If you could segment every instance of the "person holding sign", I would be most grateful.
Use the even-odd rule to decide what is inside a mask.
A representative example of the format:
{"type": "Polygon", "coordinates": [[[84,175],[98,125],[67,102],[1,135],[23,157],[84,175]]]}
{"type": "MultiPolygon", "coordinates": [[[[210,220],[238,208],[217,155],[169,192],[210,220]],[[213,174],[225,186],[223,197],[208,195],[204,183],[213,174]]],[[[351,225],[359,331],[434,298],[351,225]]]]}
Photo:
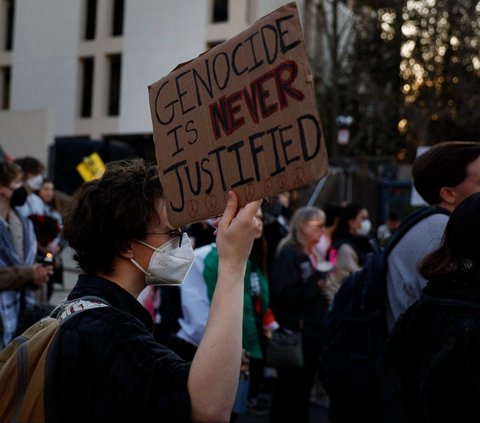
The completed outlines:
{"type": "Polygon", "coordinates": [[[192,362],[185,362],[173,352],[155,341],[151,332],[153,324],[150,316],[136,299],[146,285],[180,285],[189,270],[194,257],[188,236],[181,229],[172,227],[167,218],[163,190],[156,166],[147,166],[142,160],[109,162],[103,177],[84,184],[74,195],[64,220],[64,236],[75,252],[74,256],[83,272],[68,299],[90,296],[100,297],[108,306],[87,310],[64,322],[49,351],[46,380],[46,407],[47,421],[112,421],[225,422],[229,419],[239,379],[242,347],[242,320],[244,279],[246,264],[259,224],[255,216],[260,204],[252,201],[239,210],[237,194],[230,192],[223,216],[217,220],[217,245],[219,256],[217,287],[212,300],[210,317],[204,335],[192,362]]]}
{"type": "Polygon", "coordinates": [[[226,191],[233,189],[237,193],[241,204],[305,186],[320,179],[328,174],[328,160],[309,61],[296,4],[291,2],[271,12],[240,33],[186,63],[179,65],[170,73],[149,86],[150,107],[158,168],[164,184],[170,221],[178,226],[215,216],[223,210],[226,191]]]}

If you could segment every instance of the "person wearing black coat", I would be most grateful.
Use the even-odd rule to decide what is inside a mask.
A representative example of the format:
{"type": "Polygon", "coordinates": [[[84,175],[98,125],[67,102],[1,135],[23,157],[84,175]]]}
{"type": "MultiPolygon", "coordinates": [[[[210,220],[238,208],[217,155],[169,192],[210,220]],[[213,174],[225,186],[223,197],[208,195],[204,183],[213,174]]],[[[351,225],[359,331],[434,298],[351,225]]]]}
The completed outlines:
{"type": "Polygon", "coordinates": [[[423,291],[421,299],[409,307],[396,323],[387,344],[378,368],[379,421],[387,423],[463,422],[478,422],[480,418],[480,219],[480,194],[474,194],[462,202],[454,211],[446,228],[443,244],[421,262],[420,272],[429,282],[423,291]]]}

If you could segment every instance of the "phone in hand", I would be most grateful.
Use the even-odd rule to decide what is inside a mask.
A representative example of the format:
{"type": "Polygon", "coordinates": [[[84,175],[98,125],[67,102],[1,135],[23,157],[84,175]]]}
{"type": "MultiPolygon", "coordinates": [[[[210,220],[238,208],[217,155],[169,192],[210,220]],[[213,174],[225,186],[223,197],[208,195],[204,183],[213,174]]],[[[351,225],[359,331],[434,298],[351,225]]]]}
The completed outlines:
{"type": "Polygon", "coordinates": [[[48,252],[39,260],[39,263],[43,265],[44,266],[53,266],[55,263],[55,258],[53,254],[54,253],[48,252]]]}

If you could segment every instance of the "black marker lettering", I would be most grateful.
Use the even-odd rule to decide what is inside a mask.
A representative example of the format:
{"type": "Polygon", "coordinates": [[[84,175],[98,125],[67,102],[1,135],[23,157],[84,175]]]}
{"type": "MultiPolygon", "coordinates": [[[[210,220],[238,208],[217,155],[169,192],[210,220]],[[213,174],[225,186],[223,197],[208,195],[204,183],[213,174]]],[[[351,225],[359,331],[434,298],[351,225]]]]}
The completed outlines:
{"type": "Polygon", "coordinates": [[[304,161],[308,161],[313,159],[318,153],[320,149],[320,145],[322,137],[322,133],[320,125],[316,118],[309,114],[305,114],[307,115],[300,116],[297,120],[299,130],[300,134],[300,141],[302,149],[304,161]],[[313,123],[316,131],[316,143],[313,152],[309,155],[308,149],[306,132],[304,128],[304,121],[309,120],[313,123]]]}
{"type": "Polygon", "coordinates": [[[283,133],[288,130],[292,128],[292,126],[291,125],[284,127],[280,128],[279,132],[280,134],[280,141],[283,151],[285,162],[287,166],[291,163],[299,160],[300,156],[299,155],[289,158],[288,156],[287,149],[291,144],[292,146],[292,139],[284,139],[284,137],[283,133]]]}
{"type": "Polygon", "coordinates": [[[268,64],[271,64],[276,60],[278,52],[278,36],[275,27],[269,24],[265,25],[261,29],[262,40],[265,52],[266,57],[268,64]],[[270,30],[274,35],[274,51],[272,54],[269,50],[269,47],[267,37],[266,30],[270,30]]]}
{"type": "Polygon", "coordinates": [[[253,38],[260,33],[257,31],[247,38],[245,41],[249,41],[253,57],[255,62],[254,66],[249,68],[249,72],[251,72],[261,66],[265,62],[262,60],[258,60],[256,56],[254,43],[253,38]]]}
{"type": "Polygon", "coordinates": [[[205,173],[209,175],[210,182],[205,191],[206,194],[210,194],[212,192],[213,188],[213,183],[214,181],[213,176],[209,169],[204,166],[204,165],[209,163],[210,161],[209,159],[205,158],[201,161],[201,168],[203,171],[205,173]]]}
{"type": "Polygon", "coordinates": [[[263,145],[259,146],[255,146],[255,141],[265,135],[265,132],[258,132],[249,136],[249,143],[254,166],[255,174],[255,178],[257,182],[260,180],[259,166],[257,157],[259,153],[264,151],[264,149],[263,145]]]}
{"type": "Polygon", "coordinates": [[[207,58],[205,61],[206,77],[207,77],[206,81],[200,74],[197,69],[192,69],[196,91],[197,99],[197,103],[199,106],[202,105],[202,99],[199,88],[199,81],[207,92],[210,98],[213,98],[213,94],[211,77],[209,63],[207,58]]]}
{"type": "Polygon", "coordinates": [[[236,162],[239,173],[240,181],[236,182],[231,185],[231,188],[235,188],[239,186],[241,186],[247,183],[254,181],[254,178],[252,177],[245,179],[242,168],[241,155],[239,150],[244,146],[244,142],[245,141],[241,140],[229,146],[227,150],[230,152],[234,151],[235,152],[236,162]]]}
{"type": "Polygon", "coordinates": [[[166,111],[167,107],[171,107],[171,112],[170,117],[166,118],[166,120],[162,120],[162,119],[159,113],[159,104],[158,106],[160,94],[162,90],[169,82],[167,79],[159,88],[156,95],[155,102],[155,109],[156,117],[158,122],[163,125],[167,125],[171,123],[175,116],[175,109],[174,105],[178,102],[178,100],[174,100],[167,104],[164,108],[166,111]]]}
{"type": "Polygon", "coordinates": [[[196,189],[193,185],[193,182],[191,177],[190,168],[187,166],[185,166],[185,170],[189,187],[191,192],[194,196],[197,196],[201,191],[201,187],[202,183],[201,179],[200,166],[198,161],[195,162],[196,184],[196,189]]]}
{"type": "Polygon", "coordinates": [[[217,168],[218,168],[221,180],[222,186],[223,191],[226,191],[226,186],[223,173],[223,170],[220,158],[220,153],[225,150],[226,150],[226,146],[221,146],[216,149],[212,151],[209,152],[208,155],[214,155],[216,159],[217,168]]]}
{"type": "Polygon", "coordinates": [[[301,40],[292,41],[290,44],[285,44],[284,35],[289,33],[288,29],[282,31],[281,25],[283,21],[286,21],[294,17],[293,15],[289,15],[280,18],[276,20],[276,25],[278,32],[280,35],[280,40],[279,38],[281,50],[283,54],[301,44],[301,40]]]}
{"type": "Polygon", "coordinates": [[[222,91],[227,85],[229,80],[230,72],[230,66],[227,54],[224,52],[220,52],[214,57],[212,65],[213,67],[213,72],[214,78],[218,88],[222,91]],[[223,84],[221,84],[218,78],[219,74],[221,75],[221,72],[218,72],[217,67],[217,59],[221,57],[223,57],[225,62],[225,66],[226,66],[223,84]]]}
{"type": "Polygon", "coordinates": [[[189,133],[193,133],[193,139],[187,141],[189,145],[193,145],[198,139],[198,132],[196,128],[191,126],[194,124],[193,120],[189,120],[186,124],[185,129],[187,134],[189,133]]]}
{"type": "Polygon", "coordinates": [[[275,162],[275,168],[274,172],[270,173],[270,176],[274,176],[284,171],[286,167],[282,167],[280,162],[279,155],[276,143],[276,139],[275,132],[279,130],[279,126],[272,128],[267,131],[266,132],[271,135],[272,141],[272,145],[274,154],[275,162]]]}
{"type": "Polygon", "coordinates": [[[241,42],[235,46],[232,52],[231,60],[232,64],[232,68],[235,74],[235,75],[239,76],[246,72],[247,72],[248,68],[246,65],[241,71],[238,70],[237,63],[236,59],[238,50],[242,47],[243,47],[243,43],[241,42]]]}
{"type": "Polygon", "coordinates": [[[167,132],[167,135],[169,135],[173,133],[175,141],[176,149],[175,153],[174,151],[171,157],[173,157],[179,153],[183,151],[184,151],[183,146],[182,149],[179,145],[179,143],[177,133],[178,129],[183,128],[181,127],[183,126],[179,125],[167,132]]]}
{"type": "MultiPolygon", "coordinates": [[[[189,91],[182,91],[181,87],[180,86],[180,80],[183,76],[188,75],[191,71],[192,70],[188,70],[184,72],[175,77],[175,81],[177,90],[178,97],[180,101],[181,111],[182,109],[182,114],[184,115],[195,108],[195,106],[191,106],[190,108],[185,109],[185,107],[183,97],[187,95],[189,91]]],[[[188,82],[187,85],[188,87],[188,82]]]]}
{"type": "Polygon", "coordinates": [[[178,187],[178,191],[180,194],[181,203],[180,206],[176,206],[170,201],[171,206],[173,211],[180,212],[184,210],[185,204],[183,184],[178,168],[186,164],[186,159],[175,164],[164,170],[163,174],[166,175],[172,171],[175,171],[177,177],[178,187]]]}

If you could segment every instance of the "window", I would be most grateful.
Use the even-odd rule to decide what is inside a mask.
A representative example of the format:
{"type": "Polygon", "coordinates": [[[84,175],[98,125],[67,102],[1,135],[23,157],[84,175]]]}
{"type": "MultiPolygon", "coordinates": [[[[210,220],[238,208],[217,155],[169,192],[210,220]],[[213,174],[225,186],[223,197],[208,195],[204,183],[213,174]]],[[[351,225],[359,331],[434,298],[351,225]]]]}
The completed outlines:
{"type": "Polygon", "coordinates": [[[124,8],[124,0],[113,0],[112,11],[112,36],[121,36],[123,33],[124,8]]]}
{"type": "Polygon", "coordinates": [[[96,22],[97,0],[85,0],[85,25],[84,40],[91,40],[95,39],[96,28],[96,22]]]}
{"type": "Polygon", "coordinates": [[[121,55],[119,54],[108,56],[109,64],[109,80],[108,103],[108,107],[107,112],[108,116],[118,116],[120,108],[120,93],[121,71],[121,55]]]}
{"type": "Polygon", "coordinates": [[[4,48],[8,51],[12,50],[13,46],[14,19],[14,0],[3,0],[6,6],[5,11],[5,43],[4,48]]]}
{"type": "Polygon", "coordinates": [[[81,84],[81,92],[80,117],[87,118],[92,116],[93,92],[94,61],[93,57],[89,57],[81,59],[81,75],[82,79],[81,84]]]}
{"type": "Polygon", "coordinates": [[[10,107],[10,91],[11,71],[11,67],[4,67],[0,69],[0,78],[1,76],[0,85],[0,109],[4,110],[8,110],[10,107]]]}
{"type": "Polygon", "coordinates": [[[215,22],[223,22],[228,21],[228,1],[230,0],[213,0],[213,17],[212,21],[215,22]]]}

